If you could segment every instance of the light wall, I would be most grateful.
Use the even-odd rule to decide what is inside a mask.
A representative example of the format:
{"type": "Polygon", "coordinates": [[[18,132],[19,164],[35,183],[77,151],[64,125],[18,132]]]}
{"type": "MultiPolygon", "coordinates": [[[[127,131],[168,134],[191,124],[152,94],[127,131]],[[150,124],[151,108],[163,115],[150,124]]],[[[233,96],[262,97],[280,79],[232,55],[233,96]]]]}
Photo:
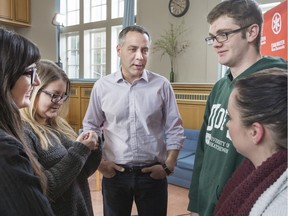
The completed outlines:
{"type": "MultiPolygon", "coordinates": [[[[221,0],[190,0],[190,6],[188,12],[182,17],[178,18],[174,17],[169,13],[168,8],[169,0],[138,0],[137,7],[137,24],[144,26],[150,33],[153,41],[160,37],[169,27],[169,23],[179,24],[184,20],[185,28],[190,29],[186,39],[190,41],[190,46],[186,52],[178,58],[175,70],[175,78],[176,82],[187,83],[213,83],[217,81],[217,71],[218,65],[216,56],[211,47],[206,46],[204,39],[208,33],[209,26],[206,22],[206,14],[221,0]]],[[[55,12],[56,4],[57,0],[31,0],[31,27],[27,28],[12,27],[19,33],[28,38],[37,44],[42,54],[42,58],[50,59],[56,61],[56,29],[51,23],[53,17],[55,12]]],[[[161,58],[160,53],[151,53],[147,68],[169,78],[170,66],[168,55],[161,58]]],[[[277,0],[262,0],[258,3],[266,3],[277,2],[277,0]]]]}
{"type": "MultiPolygon", "coordinates": [[[[203,83],[209,83],[217,81],[217,61],[216,57],[213,53],[211,47],[206,46],[204,39],[207,35],[208,27],[206,20],[206,16],[209,10],[219,2],[219,0],[204,0],[198,1],[194,0],[190,0],[190,4],[188,12],[182,17],[178,18],[171,15],[168,10],[169,0],[160,1],[150,0],[140,1],[138,3],[137,23],[146,27],[151,34],[153,44],[153,40],[157,40],[165,31],[169,29],[169,22],[177,25],[184,21],[185,28],[189,30],[186,34],[186,38],[190,43],[190,45],[186,52],[181,55],[177,60],[175,68],[175,78],[176,82],[203,83]]],[[[170,66],[168,55],[161,56],[161,52],[156,53],[151,53],[148,68],[169,78],[170,66]]]]}
{"type": "Polygon", "coordinates": [[[52,20],[55,13],[55,0],[31,0],[31,27],[27,28],[16,28],[15,31],[28,38],[34,42],[40,48],[42,58],[51,60],[56,61],[56,27],[52,25],[52,20]]]}

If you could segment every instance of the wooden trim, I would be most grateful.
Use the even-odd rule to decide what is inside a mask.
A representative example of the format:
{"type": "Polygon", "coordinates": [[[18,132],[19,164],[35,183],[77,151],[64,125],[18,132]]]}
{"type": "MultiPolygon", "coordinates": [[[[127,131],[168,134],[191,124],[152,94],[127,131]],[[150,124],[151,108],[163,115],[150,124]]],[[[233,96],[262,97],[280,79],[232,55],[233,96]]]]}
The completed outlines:
{"type": "Polygon", "coordinates": [[[205,111],[206,103],[206,102],[211,91],[213,86],[213,84],[185,84],[173,83],[172,86],[175,93],[176,101],[177,99],[178,108],[182,118],[184,128],[199,129],[201,128],[205,111]]]}

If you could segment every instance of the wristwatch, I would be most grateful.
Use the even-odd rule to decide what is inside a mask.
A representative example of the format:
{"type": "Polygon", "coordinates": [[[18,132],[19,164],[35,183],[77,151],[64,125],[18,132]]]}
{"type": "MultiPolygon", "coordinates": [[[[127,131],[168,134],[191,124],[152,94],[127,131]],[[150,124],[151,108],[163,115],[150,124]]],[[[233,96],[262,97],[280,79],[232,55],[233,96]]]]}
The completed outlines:
{"type": "Polygon", "coordinates": [[[162,166],[167,175],[168,176],[173,173],[167,166],[164,162],[164,164],[162,166]]]}

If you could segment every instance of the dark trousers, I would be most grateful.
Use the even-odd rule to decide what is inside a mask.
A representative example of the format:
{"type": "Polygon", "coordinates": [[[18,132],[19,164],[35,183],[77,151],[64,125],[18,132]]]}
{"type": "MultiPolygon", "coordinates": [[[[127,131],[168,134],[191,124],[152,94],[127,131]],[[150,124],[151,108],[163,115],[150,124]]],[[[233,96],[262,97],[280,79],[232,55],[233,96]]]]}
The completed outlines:
{"type": "Polygon", "coordinates": [[[139,216],[167,216],[167,179],[157,180],[150,177],[150,173],[132,172],[118,172],[113,178],[107,178],[103,177],[102,182],[102,188],[104,211],[104,216],[131,216],[131,212],[133,201],[134,199],[136,205],[139,216]]]}

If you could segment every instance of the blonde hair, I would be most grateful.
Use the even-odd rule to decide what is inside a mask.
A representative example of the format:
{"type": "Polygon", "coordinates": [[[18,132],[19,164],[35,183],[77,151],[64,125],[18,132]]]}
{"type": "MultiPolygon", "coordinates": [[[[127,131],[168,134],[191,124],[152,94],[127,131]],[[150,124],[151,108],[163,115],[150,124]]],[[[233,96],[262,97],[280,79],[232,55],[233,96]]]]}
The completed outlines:
{"type": "Polygon", "coordinates": [[[46,86],[53,82],[58,80],[62,80],[67,83],[66,94],[69,95],[70,89],[70,82],[68,77],[64,71],[53,62],[48,60],[40,60],[37,66],[37,73],[41,81],[41,85],[35,87],[32,93],[31,98],[31,102],[32,106],[25,108],[20,111],[23,120],[29,124],[33,129],[40,140],[40,144],[42,149],[47,150],[49,146],[54,144],[49,140],[49,135],[56,139],[60,141],[57,135],[63,135],[69,139],[74,141],[77,137],[77,134],[65,119],[68,113],[69,107],[69,99],[61,105],[59,113],[56,117],[49,119],[48,124],[44,125],[40,124],[36,119],[37,115],[37,106],[39,94],[41,90],[45,89],[46,86]]]}

